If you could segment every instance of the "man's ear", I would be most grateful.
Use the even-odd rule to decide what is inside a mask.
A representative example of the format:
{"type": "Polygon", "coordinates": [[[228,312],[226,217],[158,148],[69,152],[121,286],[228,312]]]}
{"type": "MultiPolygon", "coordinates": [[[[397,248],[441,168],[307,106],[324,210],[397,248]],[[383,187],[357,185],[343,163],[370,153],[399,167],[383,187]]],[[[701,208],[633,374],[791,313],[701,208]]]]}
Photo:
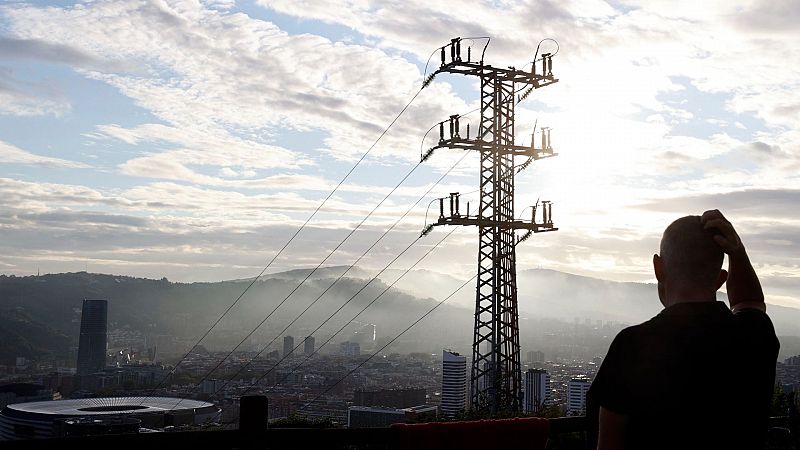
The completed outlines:
{"type": "Polygon", "coordinates": [[[714,290],[719,290],[723,284],[727,281],[728,276],[728,272],[726,270],[722,269],[721,268],[718,278],[716,282],[716,289],[714,290]]]}
{"type": "Polygon", "coordinates": [[[663,259],[657,254],[653,254],[653,263],[654,271],[656,278],[659,282],[663,282],[664,275],[663,272],[663,259]]]}

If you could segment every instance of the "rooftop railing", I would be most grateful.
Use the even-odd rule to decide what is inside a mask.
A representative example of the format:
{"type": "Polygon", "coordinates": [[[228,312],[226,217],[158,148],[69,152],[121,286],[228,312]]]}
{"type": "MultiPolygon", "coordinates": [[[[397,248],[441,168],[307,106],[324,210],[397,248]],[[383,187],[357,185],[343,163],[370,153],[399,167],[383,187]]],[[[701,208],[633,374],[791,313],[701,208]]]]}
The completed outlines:
{"type": "MultiPolygon", "coordinates": [[[[267,399],[263,396],[247,396],[242,398],[238,429],[223,429],[196,431],[143,432],[139,433],[6,441],[0,443],[3,449],[52,449],[77,448],[87,450],[134,446],[142,449],[169,448],[270,449],[297,450],[301,449],[400,450],[401,431],[395,428],[283,428],[267,426],[267,399]]],[[[588,436],[589,422],[585,416],[549,418],[549,429],[546,450],[588,450],[588,436]]],[[[768,441],[766,447],[771,450],[800,450],[800,420],[794,408],[789,408],[790,416],[771,417],[769,423],[768,441]]]]}
{"type": "MultiPolygon", "coordinates": [[[[76,437],[32,440],[5,441],[1,444],[4,449],[51,449],[78,448],[85,450],[105,450],[122,446],[148,449],[155,448],[170,448],[268,449],[293,450],[305,449],[398,450],[399,430],[390,428],[266,428],[258,431],[234,430],[166,432],[76,437]]],[[[550,433],[546,450],[586,450],[587,421],[585,417],[550,418],[550,433]]],[[[797,438],[790,433],[789,417],[772,417],[770,421],[769,441],[767,447],[772,450],[797,450],[797,438]]]]}

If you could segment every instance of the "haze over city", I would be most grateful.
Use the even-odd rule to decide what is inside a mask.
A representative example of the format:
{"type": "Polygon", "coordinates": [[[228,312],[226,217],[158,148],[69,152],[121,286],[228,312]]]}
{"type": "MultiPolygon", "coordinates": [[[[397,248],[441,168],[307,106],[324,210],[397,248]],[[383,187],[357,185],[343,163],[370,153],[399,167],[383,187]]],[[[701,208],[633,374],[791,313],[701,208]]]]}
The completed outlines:
{"type": "MultiPolygon", "coordinates": [[[[795,393],[800,392],[800,183],[800,48],[800,7],[793,1],[529,0],[475,1],[271,0],[17,0],[0,4],[0,440],[176,432],[188,439],[201,430],[221,447],[248,447],[240,438],[269,431],[279,447],[284,428],[386,428],[370,437],[389,447],[391,424],[417,423],[478,443],[449,425],[483,436],[505,416],[529,431],[539,426],[542,448],[582,448],[598,438],[661,436],[686,424],[702,427],[708,442],[719,443],[717,430],[731,428],[754,443],[776,445],[800,435],[795,393]],[[750,399],[728,372],[749,372],[750,399]],[[708,394],[707,405],[687,405],[708,394]]],[[[363,435],[339,434],[348,448],[363,435]]],[[[287,448],[314,446],[293,439],[287,448]]],[[[303,432],[310,443],[324,435],[303,432]]]]}

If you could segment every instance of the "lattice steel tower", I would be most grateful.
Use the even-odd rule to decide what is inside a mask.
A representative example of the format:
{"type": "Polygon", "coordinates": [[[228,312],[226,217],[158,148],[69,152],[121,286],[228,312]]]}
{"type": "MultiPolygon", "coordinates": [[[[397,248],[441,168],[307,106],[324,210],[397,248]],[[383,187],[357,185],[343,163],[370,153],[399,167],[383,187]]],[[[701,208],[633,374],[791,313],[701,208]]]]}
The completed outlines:
{"type": "Polygon", "coordinates": [[[441,65],[425,82],[430,82],[436,73],[449,73],[478,76],[481,88],[480,109],[481,116],[477,136],[470,138],[469,123],[463,138],[458,114],[439,123],[439,142],[421,157],[426,161],[437,147],[480,151],[480,202],[477,215],[470,216],[468,203],[466,214],[460,214],[459,193],[452,193],[449,198],[449,214],[445,214],[445,199],[440,199],[440,215],[435,225],[476,225],[479,229],[478,269],[470,391],[472,409],[494,413],[504,410],[517,411],[521,410],[522,396],[515,257],[515,245],[534,233],[557,230],[552,223],[552,203],[545,201],[533,206],[530,221],[516,219],[514,212],[514,175],[536,160],[556,156],[550,144],[550,129],[541,129],[541,148],[535,148],[533,134],[530,146],[515,145],[514,106],[534,90],[557,82],[552,73],[552,55],[547,53],[534,60],[529,71],[507,68],[498,68],[484,64],[483,59],[488,41],[484,47],[479,61],[472,61],[471,47],[467,48],[466,59],[462,59],[461,48],[462,38],[457,38],[441,48],[441,65]],[[526,162],[515,168],[515,157],[526,157],[526,162]],[[518,239],[514,230],[526,230],[525,234],[518,239]],[[536,223],[537,209],[541,211],[542,222],[536,223]],[[445,134],[445,124],[449,125],[449,134],[445,134]]]}

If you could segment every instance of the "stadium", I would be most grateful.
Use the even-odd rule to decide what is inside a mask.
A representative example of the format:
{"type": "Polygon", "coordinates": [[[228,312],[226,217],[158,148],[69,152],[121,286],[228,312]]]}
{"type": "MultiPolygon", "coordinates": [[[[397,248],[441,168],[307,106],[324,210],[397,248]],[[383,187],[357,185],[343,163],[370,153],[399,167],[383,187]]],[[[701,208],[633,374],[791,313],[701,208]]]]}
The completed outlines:
{"type": "Polygon", "coordinates": [[[219,420],[221,410],[211,403],[201,401],[166,397],[105,397],[99,398],[76,399],[9,404],[0,413],[0,440],[51,438],[63,436],[66,419],[96,419],[103,420],[122,417],[141,420],[141,427],[154,428],[161,428],[172,425],[198,425],[219,420]]]}

